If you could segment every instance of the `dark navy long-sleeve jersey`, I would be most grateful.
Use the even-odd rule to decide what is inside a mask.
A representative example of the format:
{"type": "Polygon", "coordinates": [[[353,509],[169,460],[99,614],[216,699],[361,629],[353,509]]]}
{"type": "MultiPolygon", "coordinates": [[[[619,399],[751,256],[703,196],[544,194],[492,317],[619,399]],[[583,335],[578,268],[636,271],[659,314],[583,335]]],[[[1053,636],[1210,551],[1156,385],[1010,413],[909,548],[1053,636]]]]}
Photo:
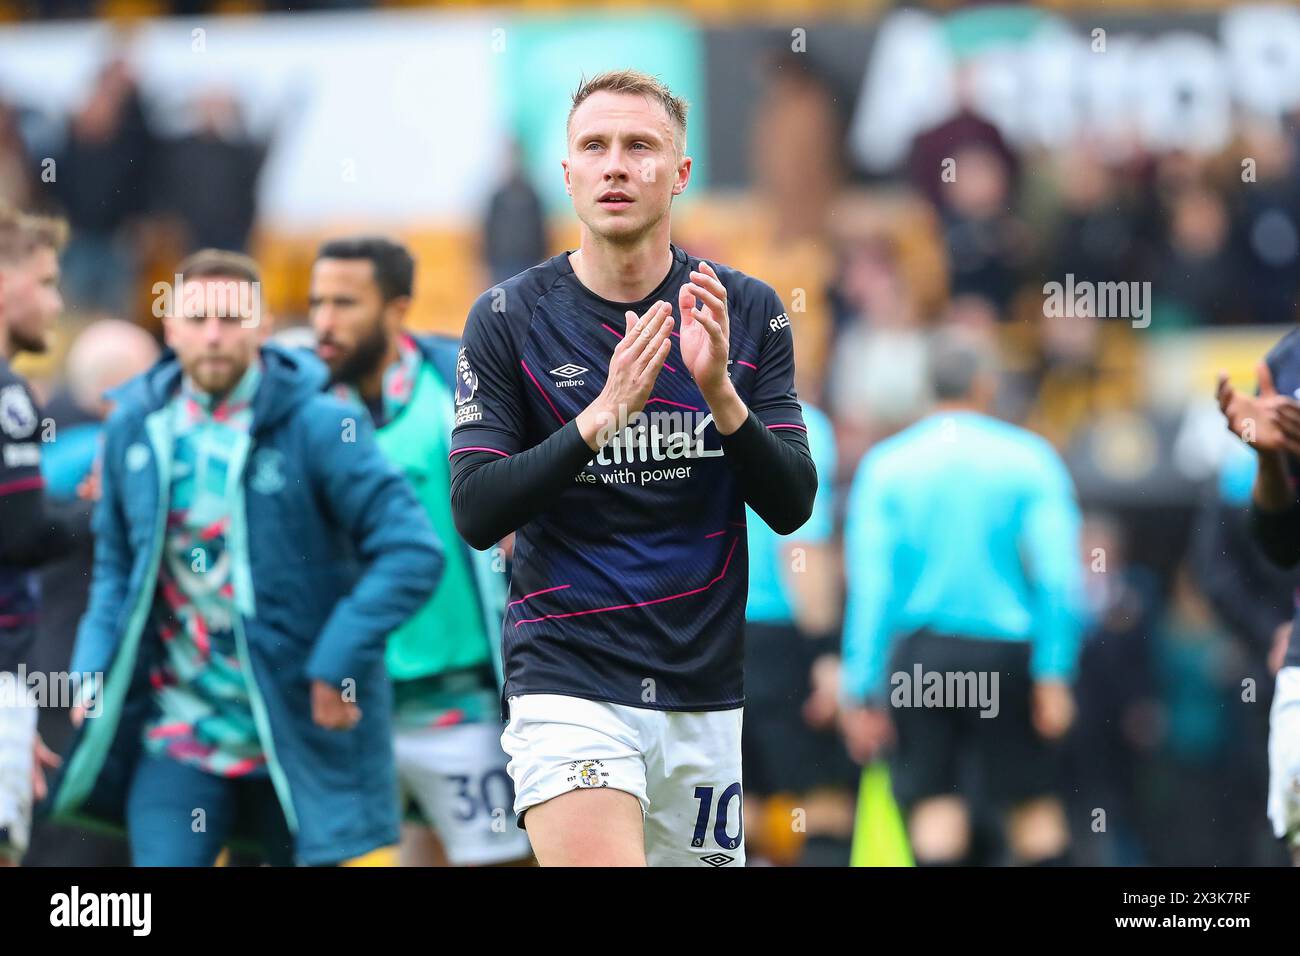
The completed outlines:
{"type": "MultiPolygon", "coordinates": [[[[1286,459],[1287,469],[1297,493],[1290,509],[1280,515],[1264,515],[1252,504],[1253,525],[1266,553],[1276,562],[1286,567],[1294,567],[1300,560],[1300,462],[1288,455],[1286,459]]],[[[1300,329],[1293,329],[1269,351],[1265,359],[1278,394],[1300,399],[1300,329]]],[[[1296,612],[1284,666],[1300,666],[1300,639],[1295,632],[1295,627],[1300,624],[1300,590],[1295,595],[1296,612]]]]}
{"type": "Polygon", "coordinates": [[[36,633],[39,597],[36,570],[44,563],[60,558],[71,550],[75,541],[66,523],[48,513],[44,501],[44,482],[41,471],[41,450],[42,432],[40,415],[27,383],[11,369],[7,361],[0,356],[0,672],[14,672],[23,662],[36,633]]]}
{"type": "Polygon", "coordinates": [[[673,246],[671,269],[662,283],[639,303],[616,303],[600,298],[580,283],[563,253],[483,293],[469,314],[459,359],[452,455],[512,458],[547,442],[573,463],[551,495],[518,527],[503,638],[505,695],[555,693],[665,710],[714,710],[743,704],[741,637],[748,586],[744,491],[752,482],[736,470],[754,464],[752,449],[801,449],[789,495],[810,501],[817,485],[796,392],[790,322],[773,288],[738,271],[714,265],[727,291],[730,322],[729,376],[751,413],[747,437],[719,436],[706,403],[682,359],[677,334],[644,411],[628,418],[626,430],[593,454],[572,421],[602,391],[613,351],[625,332],[627,309],[642,315],[657,299],[672,302],[679,329],[678,293],[700,261],[673,246]],[[791,443],[768,440],[763,428],[791,443]]]}

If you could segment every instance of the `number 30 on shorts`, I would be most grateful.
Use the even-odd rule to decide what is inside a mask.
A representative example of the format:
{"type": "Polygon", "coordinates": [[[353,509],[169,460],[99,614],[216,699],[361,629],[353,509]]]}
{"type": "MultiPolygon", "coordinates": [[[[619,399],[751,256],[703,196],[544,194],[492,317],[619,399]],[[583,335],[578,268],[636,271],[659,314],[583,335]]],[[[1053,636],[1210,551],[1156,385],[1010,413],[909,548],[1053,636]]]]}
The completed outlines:
{"type": "Polygon", "coordinates": [[[703,847],[710,821],[713,817],[713,837],[719,847],[729,850],[739,847],[743,840],[742,791],[740,782],[735,782],[726,788],[716,800],[716,818],[714,814],[714,788],[710,786],[695,787],[694,794],[699,806],[691,843],[691,847],[703,847]],[[727,828],[734,800],[735,806],[734,811],[737,824],[737,833],[732,837],[727,828]]]}

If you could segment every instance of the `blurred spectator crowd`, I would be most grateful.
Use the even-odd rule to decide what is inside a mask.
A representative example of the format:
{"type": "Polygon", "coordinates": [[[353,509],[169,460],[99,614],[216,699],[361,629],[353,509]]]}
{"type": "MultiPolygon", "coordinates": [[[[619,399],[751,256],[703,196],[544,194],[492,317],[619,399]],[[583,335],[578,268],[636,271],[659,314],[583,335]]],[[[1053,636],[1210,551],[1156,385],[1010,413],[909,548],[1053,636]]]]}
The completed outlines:
{"type": "Polygon", "coordinates": [[[72,309],[121,315],[139,304],[141,272],[156,260],[170,260],[199,248],[214,247],[243,251],[247,248],[255,216],[255,187],[268,145],[248,134],[237,99],[219,91],[206,92],[194,98],[183,134],[164,136],[149,122],[138,86],[124,60],[113,58],[103,68],[88,97],[57,125],[0,100],[0,199],[25,210],[56,211],[68,219],[73,235],[62,262],[65,298],[72,309]]]}
{"type": "MultiPolygon", "coordinates": [[[[1300,278],[1300,116],[1276,124],[1240,116],[1233,145],[1219,153],[1153,152],[1133,143],[1126,159],[1115,162],[1098,142],[1070,140],[1049,151],[1018,150],[969,106],[914,139],[906,165],[884,180],[859,177],[844,158],[842,101],[816,73],[789,57],[774,60],[758,112],[753,191],[733,207],[747,223],[732,251],[713,227],[704,228],[715,255],[766,278],[781,291],[795,323],[800,396],[828,411],[836,428],[839,460],[836,488],[840,502],[863,453],[926,412],[926,341],[937,330],[959,325],[998,342],[1004,371],[998,413],[1051,439],[1074,470],[1086,519],[1084,554],[1091,621],[1082,661],[1069,798],[1080,863],[1243,865],[1283,861],[1262,822],[1269,689],[1287,639],[1296,577],[1265,566],[1244,529],[1254,455],[1237,448],[1189,494],[1164,499],[1139,484],[1119,498],[1082,475],[1088,441],[1104,421],[1158,419],[1145,378],[1148,352],[1197,330],[1274,326],[1280,339],[1296,321],[1300,278]],[[1053,315],[1045,306],[1045,285],[1047,283],[1150,283],[1149,324],[1088,314],[1053,315]],[[1107,824],[1097,830],[1095,808],[1107,808],[1107,824]]],[[[1155,423],[1136,430],[1121,459],[1167,455],[1155,423]]],[[[1187,406],[1209,398],[1185,394],[1187,406]]]]}

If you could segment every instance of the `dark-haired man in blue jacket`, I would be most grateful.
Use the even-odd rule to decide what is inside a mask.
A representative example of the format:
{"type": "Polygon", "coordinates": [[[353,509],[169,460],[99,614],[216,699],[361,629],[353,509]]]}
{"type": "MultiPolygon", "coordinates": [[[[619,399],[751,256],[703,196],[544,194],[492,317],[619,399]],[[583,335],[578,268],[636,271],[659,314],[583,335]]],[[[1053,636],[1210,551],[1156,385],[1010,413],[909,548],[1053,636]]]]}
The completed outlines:
{"type": "Polygon", "coordinates": [[[415,335],[404,327],[414,289],[415,259],[403,245],[382,237],[360,236],[329,241],[322,246],[312,271],[311,318],[318,354],[331,369],[334,393],[357,403],[374,425],[380,450],[405,473],[445,549],[444,573],[432,598],[390,637],[386,658],[394,689],[394,748],[400,788],[409,805],[428,826],[409,826],[404,831],[403,856],[407,865],[503,865],[531,858],[528,841],[513,815],[514,794],[500,740],[500,642],[507,583],[502,552],[479,552],[460,541],[451,512],[449,448],[456,406],[458,338],[415,335]]]}

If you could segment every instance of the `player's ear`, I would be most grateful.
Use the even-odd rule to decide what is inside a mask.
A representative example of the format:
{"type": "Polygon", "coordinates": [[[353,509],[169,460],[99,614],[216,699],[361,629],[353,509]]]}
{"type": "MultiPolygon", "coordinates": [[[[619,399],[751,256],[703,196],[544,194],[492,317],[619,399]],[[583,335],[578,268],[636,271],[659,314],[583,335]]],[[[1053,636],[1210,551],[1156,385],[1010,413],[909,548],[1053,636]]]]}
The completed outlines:
{"type": "Polygon", "coordinates": [[[692,165],[692,158],[684,155],[678,165],[676,177],[672,191],[673,195],[680,195],[685,189],[689,182],[692,165]]]}
{"type": "Polygon", "coordinates": [[[567,160],[561,160],[561,163],[564,174],[564,179],[566,191],[568,195],[572,196],[572,188],[570,180],[570,172],[567,160]]]}

